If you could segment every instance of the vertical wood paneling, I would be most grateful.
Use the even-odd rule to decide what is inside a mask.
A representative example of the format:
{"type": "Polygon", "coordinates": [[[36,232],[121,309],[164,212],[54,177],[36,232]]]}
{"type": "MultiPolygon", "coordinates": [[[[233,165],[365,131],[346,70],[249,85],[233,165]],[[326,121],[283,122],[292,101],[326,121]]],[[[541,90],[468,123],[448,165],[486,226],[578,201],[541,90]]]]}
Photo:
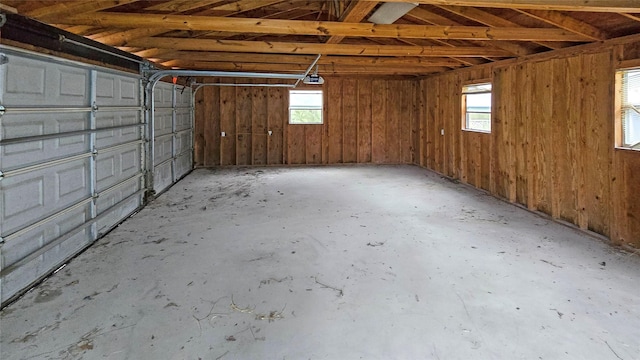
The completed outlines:
{"type": "Polygon", "coordinates": [[[357,130],[358,138],[358,162],[363,163],[371,162],[372,126],[372,84],[371,80],[367,80],[359,79],[357,86],[357,102],[358,106],[357,110],[358,126],[357,130]]]}
{"type": "MultiPolygon", "coordinates": [[[[417,141],[419,121],[415,104],[417,82],[410,80],[333,78],[329,77],[322,88],[324,92],[324,123],[320,125],[288,125],[288,110],[289,90],[285,88],[237,87],[209,87],[205,93],[198,94],[195,154],[198,166],[233,165],[249,165],[363,163],[413,163],[419,149],[417,141]],[[226,133],[225,137],[219,136],[222,131],[226,133]]],[[[225,79],[220,81],[230,82],[234,80],[225,79]]]]}
{"type": "Polygon", "coordinates": [[[194,141],[194,150],[193,156],[194,166],[207,166],[204,157],[205,140],[204,131],[205,125],[208,121],[208,116],[210,113],[205,109],[207,105],[212,106],[212,102],[209,101],[205,102],[204,88],[195,93],[195,117],[198,119],[203,119],[200,121],[196,121],[194,125],[194,133],[193,137],[194,141]]]}
{"type": "Polygon", "coordinates": [[[287,130],[288,154],[288,164],[306,164],[306,144],[305,125],[299,126],[296,125],[294,126],[289,125],[287,130]]]}
{"type": "Polygon", "coordinates": [[[236,154],[236,165],[250,165],[252,161],[252,107],[253,97],[252,88],[248,87],[237,87],[236,89],[236,139],[237,143],[236,154]]]}
{"type": "Polygon", "coordinates": [[[386,82],[383,80],[373,80],[372,83],[372,162],[377,163],[384,163],[385,161],[386,118],[386,82]]]}
{"type": "Polygon", "coordinates": [[[348,163],[356,163],[358,158],[357,147],[358,134],[357,109],[357,83],[355,79],[343,79],[342,98],[342,108],[343,130],[343,162],[348,163]]]}
{"type": "Polygon", "coordinates": [[[425,112],[423,123],[425,139],[421,143],[424,166],[453,177],[458,173],[462,181],[487,190],[496,195],[604,235],[611,236],[613,242],[640,246],[640,193],[637,185],[640,181],[640,151],[614,150],[614,61],[612,50],[504,65],[493,66],[493,127],[490,135],[458,129],[461,115],[454,114],[452,109],[461,106],[460,95],[452,84],[462,81],[485,80],[487,75],[474,69],[435,76],[420,81],[421,90],[418,95],[418,101],[425,101],[425,112]],[[439,133],[441,128],[458,133],[442,138],[439,133]],[[460,152],[459,164],[455,152],[458,148],[460,152]],[[455,136],[460,136],[457,147],[455,136]]]}
{"type": "Polygon", "coordinates": [[[583,64],[589,66],[589,84],[585,97],[591,100],[590,104],[585,104],[591,111],[585,115],[587,134],[587,163],[592,164],[592,171],[588,172],[589,177],[586,181],[587,198],[588,224],[589,229],[602,234],[609,235],[610,207],[610,173],[612,160],[613,142],[612,124],[613,120],[613,114],[610,106],[612,99],[612,90],[613,68],[612,59],[609,53],[585,54],[583,64]]]}
{"type": "Polygon", "coordinates": [[[304,125],[305,131],[306,146],[305,149],[305,160],[306,164],[322,164],[322,138],[323,130],[321,126],[315,125],[304,125]]]}
{"type": "Polygon", "coordinates": [[[267,131],[271,131],[272,133],[268,138],[268,164],[272,165],[284,163],[284,150],[283,143],[284,139],[283,134],[285,122],[288,122],[288,93],[286,89],[282,88],[268,88],[267,115],[267,131]]]}
{"type": "MultiPolygon", "coordinates": [[[[252,111],[252,158],[251,165],[263,165],[267,164],[267,127],[268,115],[263,111],[252,111]]],[[[267,88],[261,87],[252,88],[252,109],[268,109],[267,96],[267,88]]]]}
{"type": "Polygon", "coordinates": [[[528,196],[528,192],[529,188],[528,184],[530,160],[529,139],[530,131],[528,125],[531,121],[531,81],[529,72],[525,70],[528,64],[517,65],[514,88],[521,94],[515,97],[515,106],[513,123],[514,127],[515,140],[513,144],[515,148],[515,157],[513,160],[515,163],[515,202],[525,205],[529,205],[528,196]]]}
{"type": "Polygon", "coordinates": [[[236,101],[235,88],[231,87],[222,87],[219,89],[220,99],[220,131],[225,132],[225,136],[221,138],[221,146],[220,151],[221,165],[236,165],[236,101]]]}
{"type": "Polygon", "coordinates": [[[342,109],[343,105],[342,90],[343,81],[326,82],[325,89],[327,96],[327,113],[326,126],[328,127],[329,157],[328,159],[329,163],[343,163],[343,116],[342,109]]]}
{"type": "Polygon", "coordinates": [[[401,119],[400,110],[401,99],[400,86],[400,82],[386,82],[386,99],[388,99],[386,106],[386,116],[385,149],[385,163],[400,163],[400,147],[401,145],[399,133],[399,128],[401,119]]]}

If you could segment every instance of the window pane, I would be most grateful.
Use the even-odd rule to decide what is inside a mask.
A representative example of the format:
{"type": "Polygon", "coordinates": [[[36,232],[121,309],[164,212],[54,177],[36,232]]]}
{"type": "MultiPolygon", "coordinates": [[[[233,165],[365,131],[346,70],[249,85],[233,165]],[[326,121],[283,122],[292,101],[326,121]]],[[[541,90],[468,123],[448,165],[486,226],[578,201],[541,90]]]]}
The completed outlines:
{"type": "Polygon", "coordinates": [[[290,91],[290,107],[322,107],[322,91],[290,91]]]}
{"type": "Polygon", "coordinates": [[[491,130],[491,113],[479,113],[467,112],[466,120],[466,125],[467,129],[478,130],[483,131],[487,131],[487,132],[491,130]]]}
{"type": "Polygon", "coordinates": [[[487,112],[487,113],[491,112],[491,93],[486,93],[484,94],[470,94],[466,95],[466,99],[467,109],[468,112],[487,112]]]}
{"type": "Polygon", "coordinates": [[[640,114],[637,112],[640,111],[640,69],[623,71],[622,84],[622,117],[621,121],[623,140],[621,146],[639,148],[639,146],[633,146],[640,143],[640,114]]]}
{"type": "Polygon", "coordinates": [[[640,143],[640,114],[633,110],[627,110],[624,115],[623,122],[624,141],[624,145],[628,146],[632,146],[636,144],[640,143]]]}
{"type": "Polygon", "coordinates": [[[316,110],[312,110],[290,109],[290,124],[322,124],[322,110],[320,109],[316,110]]]}
{"type": "Polygon", "coordinates": [[[478,84],[464,86],[462,90],[463,95],[462,95],[465,106],[465,120],[464,129],[487,132],[491,132],[491,106],[492,98],[491,91],[492,87],[491,83],[484,83],[478,84]]]}

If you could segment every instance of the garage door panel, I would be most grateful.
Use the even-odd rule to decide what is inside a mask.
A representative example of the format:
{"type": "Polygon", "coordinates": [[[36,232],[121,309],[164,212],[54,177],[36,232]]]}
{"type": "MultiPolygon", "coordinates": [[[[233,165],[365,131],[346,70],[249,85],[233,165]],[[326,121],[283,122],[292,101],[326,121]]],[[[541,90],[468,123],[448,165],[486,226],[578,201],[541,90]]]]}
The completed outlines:
{"type": "Polygon", "coordinates": [[[154,158],[155,166],[165,161],[170,159],[172,156],[173,137],[170,134],[169,136],[165,136],[158,138],[156,138],[155,143],[154,154],[155,160],[154,158]]]}
{"type": "Polygon", "coordinates": [[[100,217],[97,223],[98,234],[102,234],[118,223],[123,218],[138,208],[142,202],[142,194],[134,195],[140,191],[142,187],[138,177],[98,198],[96,202],[97,213],[100,217]]]}
{"type": "MultiPolygon", "coordinates": [[[[1,151],[0,166],[5,169],[25,166],[31,164],[70,155],[75,155],[87,152],[89,148],[89,134],[81,134],[71,136],[3,145],[1,151]]],[[[77,113],[53,114],[7,115],[2,117],[2,133],[3,139],[13,139],[41,135],[46,135],[67,132],[86,130],[88,121],[85,114],[77,113]]]]}
{"type": "Polygon", "coordinates": [[[168,108],[172,107],[173,101],[172,96],[173,98],[173,91],[174,85],[169,83],[159,82],[155,88],[154,95],[155,107],[156,109],[163,108],[168,108]]]}
{"type": "Polygon", "coordinates": [[[10,62],[0,66],[0,103],[8,109],[0,118],[0,140],[10,140],[43,135],[48,138],[25,139],[20,142],[0,144],[0,169],[5,175],[0,184],[0,235],[5,240],[0,255],[0,288],[2,303],[15,296],[96,239],[98,229],[106,230],[119,222],[142,205],[143,191],[142,169],[145,168],[142,142],[146,129],[138,124],[143,122],[140,76],[42,55],[4,45],[0,45],[10,62]],[[98,109],[94,112],[89,111],[94,97],[98,109]],[[124,128],[100,131],[101,128],[124,126],[124,128]],[[90,156],[94,146],[98,151],[95,157],[90,156]],[[99,214],[104,216],[93,220],[99,214]]]}
{"type": "Polygon", "coordinates": [[[140,84],[138,79],[120,75],[116,75],[112,73],[98,72],[96,79],[96,102],[98,106],[136,106],[140,105],[140,84]]]}
{"type": "Polygon", "coordinates": [[[41,106],[58,106],[63,104],[67,106],[86,106],[88,102],[89,71],[59,64],[54,62],[11,56],[9,62],[1,67],[4,72],[4,87],[3,106],[22,106],[26,107],[41,106]]]}
{"type": "Polygon", "coordinates": [[[2,203],[0,217],[2,221],[2,236],[9,234],[56,213],[87,198],[90,193],[88,183],[89,159],[81,159],[59,165],[9,177],[0,182],[0,190],[2,190],[2,203]]]}
{"type": "Polygon", "coordinates": [[[156,110],[155,115],[155,122],[154,126],[155,136],[159,136],[168,134],[173,131],[173,124],[172,126],[173,118],[173,111],[170,109],[159,109],[161,110],[156,110]]]}
{"type": "Polygon", "coordinates": [[[191,90],[188,88],[178,87],[176,90],[176,107],[181,108],[190,108],[191,106],[191,90]]]}
{"type": "Polygon", "coordinates": [[[173,180],[172,173],[172,166],[171,162],[167,162],[155,167],[154,174],[154,191],[159,192],[165,189],[172,184],[173,180]]]}
{"type": "MultiPolygon", "coordinates": [[[[99,149],[122,144],[140,139],[142,135],[142,126],[135,126],[120,129],[105,131],[99,131],[96,135],[96,147],[99,149]]],[[[96,117],[97,128],[105,128],[126,125],[131,125],[140,124],[141,121],[139,112],[130,111],[128,112],[120,112],[98,113],[96,117]]]]}
{"type": "Polygon", "coordinates": [[[100,192],[125,180],[141,172],[140,156],[141,157],[139,144],[133,144],[124,150],[112,151],[103,153],[99,153],[96,159],[96,183],[97,187],[96,191],[100,192]]]}
{"type": "Polygon", "coordinates": [[[176,130],[179,131],[191,128],[191,114],[190,109],[177,109],[176,112],[176,130]]]}
{"type": "Polygon", "coordinates": [[[191,149],[191,136],[192,136],[190,131],[185,131],[178,133],[176,136],[176,152],[177,154],[181,154],[191,149]]]}
{"type": "Polygon", "coordinates": [[[191,170],[192,166],[192,154],[191,152],[187,152],[180,156],[176,159],[176,177],[179,178],[186,174],[191,170]]]}
{"type": "Polygon", "coordinates": [[[43,277],[72,257],[90,243],[90,239],[87,230],[80,230],[49,249],[42,254],[21,263],[18,267],[14,268],[4,274],[2,278],[2,284],[3,288],[1,301],[4,302],[10,299],[12,295],[18,293],[23,289],[29,287],[32,282],[43,277]]]}

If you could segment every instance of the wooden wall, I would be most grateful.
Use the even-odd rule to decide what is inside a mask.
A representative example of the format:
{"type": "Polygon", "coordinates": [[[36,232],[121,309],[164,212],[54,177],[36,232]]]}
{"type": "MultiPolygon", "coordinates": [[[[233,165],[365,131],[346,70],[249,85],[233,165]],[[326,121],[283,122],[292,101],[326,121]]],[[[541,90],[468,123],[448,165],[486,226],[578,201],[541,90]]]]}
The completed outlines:
{"type": "MultiPolygon", "coordinates": [[[[269,87],[205,87],[198,92],[196,98],[196,111],[194,156],[195,166],[365,163],[407,164],[416,162],[418,143],[417,81],[407,80],[356,78],[327,78],[322,88],[324,95],[324,125],[288,125],[288,89],[269,87]],[[220,132],[225,132],[226,136],[222,137],[220,132]]],[[[242,84],[248,81],[238,80],[242,84]]],[[[234,80],[219,80],[229,82],[234,80]]]]}
{"type": "Polygon", "coordinates": [[[615,70],[619,63],[615,55],[620,51],[616,45],[585,53],[508,62],[466,71],[457,71],[421,80],[418,104],[422,120],[420,124],[421,138],[420,165],[490,192],[497,196],[542,212],[611,238],[614,243],[631,245],[640,248],[640,152],[615,148],[615,116],[614,112],[615,90],[615,70]],[[490,134],[462,130],[461,88],[463,84],[490,79],[493,83],[492,130],[490,134]]]}

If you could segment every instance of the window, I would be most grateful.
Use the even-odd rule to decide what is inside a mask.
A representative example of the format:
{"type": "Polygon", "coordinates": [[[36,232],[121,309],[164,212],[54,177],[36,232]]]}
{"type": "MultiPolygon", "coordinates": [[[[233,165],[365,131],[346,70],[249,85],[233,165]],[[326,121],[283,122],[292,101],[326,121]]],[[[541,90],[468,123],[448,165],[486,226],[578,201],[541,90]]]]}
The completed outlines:
{"type": "Polygon", "coordinates": [[[464,86],[462,90],[462,106],[464,119],[463,120],[463,129],[468,130],[484,132],[491,132],[491,97],[492,83],[483,83],[464,86]]]}
{"type": "Polygon", "coordinates": [[[640,150],[640,69],[631,69],[633,70],[620,71],[619,74],[621,81],[621,107],[620,111],[621,117],[620,119],[619,130],[621,134],[617,145],[622,147],[640,150]]]}
{"type": "Polygon", "coordinates": [[[322,90],[290,90],[289,113],[289,124],[323,124],[323,95],[322,90]]]}

